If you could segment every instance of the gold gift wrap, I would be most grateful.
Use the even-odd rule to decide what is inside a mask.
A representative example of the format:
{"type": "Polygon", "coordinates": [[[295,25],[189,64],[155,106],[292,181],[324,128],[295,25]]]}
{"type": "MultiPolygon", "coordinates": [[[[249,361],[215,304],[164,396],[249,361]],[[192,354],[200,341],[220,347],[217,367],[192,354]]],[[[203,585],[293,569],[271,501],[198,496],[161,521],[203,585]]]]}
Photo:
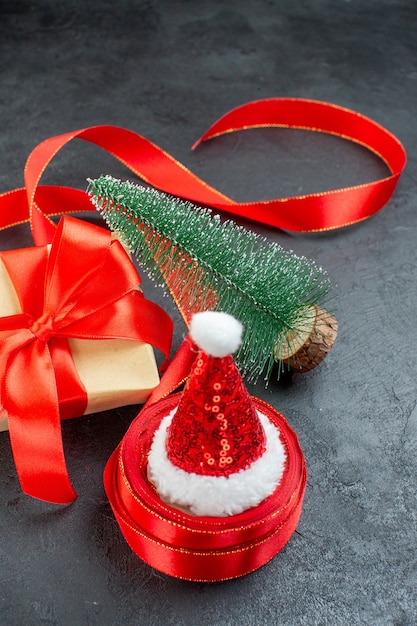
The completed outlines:
{"type": "MultiPolygon", "coordinates": [[[[101,340],[89,340],[70,338],[68,341],[74,363],[87,395],[87,404],[84,414],[89,414],[128,405],[143,403],[159,382],[158,370],[152,346],[138,341],[121,339],[101,340]]],[[[0,256],[0,317],[18,314],[22,312],[16,291],[0,256]]],[[[3,414],[0,420],[0,431],[8,430],[7,414],[3,414]]],[[[79,416],[74,413],[73,417],[79,416]]]]}

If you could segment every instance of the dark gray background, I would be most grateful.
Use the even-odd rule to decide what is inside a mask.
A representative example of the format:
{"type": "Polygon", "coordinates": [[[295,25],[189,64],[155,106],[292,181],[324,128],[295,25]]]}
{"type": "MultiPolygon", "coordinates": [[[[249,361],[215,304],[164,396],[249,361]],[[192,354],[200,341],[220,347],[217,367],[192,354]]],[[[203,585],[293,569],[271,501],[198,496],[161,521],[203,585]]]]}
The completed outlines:
{"type": "MultiPolygon", "coordinates": [[[[68,421],[62,425],[66,458],[79,498],[72,506],[59,508],[24,497],[17,482],[7,433],[0,434],[0,623],[14,626],[52,624],[190,626],[414,625],[417,619],[416,522],[417,383],[416,378],[416,196],[417,6],[413,0],[219,1],[106,1],[0,0],[0,192],[22,186],[24,161],[35,144],[52,135],[100,123],[118,124],[144,134],[219,189],[239,200],[289,195],[369,181],[384,174],[384,167],[364,150],[333,137],[279,130],[251,131],[221,138],[190,152],[190,146],[220,115],[240,104],[262,97],[295,96],[326,100],[355,109],[387,127],[403,141],[408,152],[408,167],[389,205],[371,219],[356,226],[324,234],[298,236],[241,222],[326,267],[337,286],[332,304],[340,325],[337,343],[323,364],[307,376],[294,376],[291,382],[249,389],[282,411],[298,434],[306,456],[309,476],[302,517],[295,535],[284,550],[262,569],[241,579],[220,584],[196,584],[179,581],[152,570],[132,553],[122,538],[103,491],[101,470],[138,410],[138,406],[68,421]]],[[[85,188],[85,178],[105,173],[129,178],[127,170],[99,149],[76,140],[57,156],[42,181],[85,188]]],[[[174,307],[149,280],[145,280],[146,296],[164,305],[176,321],[175,347],[185,332],[174,307]]],[[[0,233],[2,249],[32,245],[27,225],[0,233]]]]}

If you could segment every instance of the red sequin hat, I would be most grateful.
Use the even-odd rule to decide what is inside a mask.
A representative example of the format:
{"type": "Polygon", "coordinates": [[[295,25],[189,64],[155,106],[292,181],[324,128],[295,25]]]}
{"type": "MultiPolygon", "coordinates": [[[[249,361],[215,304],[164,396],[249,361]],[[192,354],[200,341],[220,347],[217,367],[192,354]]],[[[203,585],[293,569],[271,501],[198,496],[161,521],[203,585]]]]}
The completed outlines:
{"type": "Polygon", "coordinates": [[[199,349],[189,378],[176,409],[168,415],[155,435],[149,456],[148,476],[162,498],[171,504],[187,509],[194,514],[220,516],[234,514],[256,505],[274,490],[282,474],[285,456],[277,429],[256,409],[230,353],[236,351],[240,345],[243,329],[241,323],[228,314],[211,311],[195,314],[191,320],[190,335],[199,349]]]}
{"type": "Polygon", "coordinates": [[[189,379],[168,431],[167,446],[168,457],[173,464],[185,471],[203,475],[224,476],[246,469],[265,452],[265,433],[249,394],[243,382],[232,357],[228,355],[221,357],[214,357],[201,350],[198,355],[189,379]]]}

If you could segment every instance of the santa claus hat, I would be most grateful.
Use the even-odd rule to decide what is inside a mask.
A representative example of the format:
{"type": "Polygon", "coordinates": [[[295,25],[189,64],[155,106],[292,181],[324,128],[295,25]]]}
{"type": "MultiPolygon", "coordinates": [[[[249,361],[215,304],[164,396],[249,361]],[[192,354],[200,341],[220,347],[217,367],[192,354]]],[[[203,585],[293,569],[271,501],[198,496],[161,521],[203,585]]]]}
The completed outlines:
{"type": "Polygon", "coordinates": [[[240,347],[243,330],[241,323],[227,313],[209,311],[195,314],[191,320],[190,333],[198,351],[190,376],[178,404],[162,421],[154,436],[148,458],[148,477],[155,487],[161,499],[173,506],[193,515],[221,517],[234,515],[256,506],[274,492],[283,475],[286,456],[278,428],[254,405],[231,355],[240,347]]]}

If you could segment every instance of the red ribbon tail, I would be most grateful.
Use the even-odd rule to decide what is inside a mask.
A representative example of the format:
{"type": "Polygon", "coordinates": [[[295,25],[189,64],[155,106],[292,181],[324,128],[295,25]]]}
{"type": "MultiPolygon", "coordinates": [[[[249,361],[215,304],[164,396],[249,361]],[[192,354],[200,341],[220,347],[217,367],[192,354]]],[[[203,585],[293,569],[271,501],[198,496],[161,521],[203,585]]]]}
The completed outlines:
{"type": "Polygon", "coordinates": [[[17,352],[11,360],[6,377],[6,392],[10,439],[17,472],[23,491],[32,497],[58,504],[68,504],[74,501],[77,495],[71,484],[66,467],[63,448],[58,402],[53,369],[49,351],[34,342],[28,346],[17,352]],[[36,393],[28,393],[28,389],[37,389],[36,393]]]}
{"type": "Polygon", "coordinates": [[[196,349],[190,337],[188,335],[182,343],[170,363],[161,379],[160,383],[152,392],[144,406],[146,407],[155,403],[159,400],[166,397],[180,386],[188,377],[193,363],[197,355],[196,349]]]}

